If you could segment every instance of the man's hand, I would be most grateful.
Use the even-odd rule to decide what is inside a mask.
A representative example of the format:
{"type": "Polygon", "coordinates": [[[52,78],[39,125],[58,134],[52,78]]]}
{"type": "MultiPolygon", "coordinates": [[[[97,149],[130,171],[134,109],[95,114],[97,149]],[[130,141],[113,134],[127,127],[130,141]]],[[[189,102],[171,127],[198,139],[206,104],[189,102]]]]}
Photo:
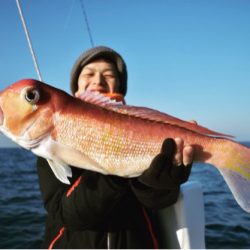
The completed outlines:
{"type": "Polygon", "coordinates": [[[160,154],[159,154],[153,159],[149,168],[143,172],[143,173],[139,178],[138,176],[139,181],[148,186],[157,189],[169,189],[178,187],[181,184],[187,181],[190,174],[193,160],[193,156],[194,152],[193,147],[189,145],[184,146],[184,142],[181,138],[177,138],[173,139],[168,138],[163,142],[160,154]]]}
{"type": "MultiPolygon", "coordinates": [[[[181,166],[182,165],[186,166],[190,165],[193,161],[193,147],[189,145],[185,145],[184,147],[184,141],[180,138],[175,138],[174,140],[176,145],[175,156],[174,154],[173,164],[177,166],[181,166]]],[[[167,152],[169,146],[172,147],[168,144],[173,143],[168,141],[173,139],[166,139],[163,143],[163,144],[162,148],[161,153],[169,154],[167,152]],[[164,143],[168,145],[166,148],[163,148],[164,147],[164,143]]]]}

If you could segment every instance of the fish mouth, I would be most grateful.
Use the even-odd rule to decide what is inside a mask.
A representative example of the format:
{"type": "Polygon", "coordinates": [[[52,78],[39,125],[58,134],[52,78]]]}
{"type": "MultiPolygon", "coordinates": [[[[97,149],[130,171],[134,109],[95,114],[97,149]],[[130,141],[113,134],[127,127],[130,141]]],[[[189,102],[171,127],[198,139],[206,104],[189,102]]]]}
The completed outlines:
{"type": "Polygon", "coordinates": [[[4,117],[3,111],[2,110],[0,106],[0,125],[3,125],[4,117]]]}

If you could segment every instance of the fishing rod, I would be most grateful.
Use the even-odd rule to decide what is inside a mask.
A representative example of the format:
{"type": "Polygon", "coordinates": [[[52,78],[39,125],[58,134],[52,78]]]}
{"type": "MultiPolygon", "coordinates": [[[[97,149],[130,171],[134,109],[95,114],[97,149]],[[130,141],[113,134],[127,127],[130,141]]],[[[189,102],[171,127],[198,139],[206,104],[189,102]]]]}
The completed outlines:
{"type": "MultiPolygon", "coordinates": [[[[20,2],[18,1],[20,0],[16,0],[16,2],[20,17],[23,27],[28,44],[30,52],[32,56],[33,61],[37,75],[39,80],[42,81],[42,78],[40,70],[38,64],[34,49],[33,48],[31,40],[27,27],[24,17],[20,2]]],[[[94,43],[87,15],[86,10],[84,4],[82,0],[80,0],[81,9],[84,17],[87,28],[88,33],[90,42],[92,46],[93,47],[94,47],[94,43]]]]}
{"type": "Polygon", "coordinates": [[[28,44],[32,57],[36,71],[39,80],[42,81],[42,77],[40,72],[36,57],[31,41],[30,37],[26,24],[22,10],[19,0],[16,0],[17,7],[20,15],[21,20],[24,30],[28,44]]]}

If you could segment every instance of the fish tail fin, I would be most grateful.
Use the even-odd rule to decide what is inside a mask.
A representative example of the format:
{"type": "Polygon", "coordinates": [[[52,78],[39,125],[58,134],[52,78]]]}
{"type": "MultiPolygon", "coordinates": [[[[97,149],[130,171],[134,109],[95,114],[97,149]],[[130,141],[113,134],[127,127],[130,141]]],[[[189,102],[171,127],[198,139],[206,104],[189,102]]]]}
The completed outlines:
{"type": "Polygon", "coordinates": [[[225,167],[219,168],[220,173],[221,173],[229,187],[234,197],[237,202],[245,211],[250,212],[250,148],[244,146],[235,142],[231,145],[230,156],[225,163],[225,167]]]}

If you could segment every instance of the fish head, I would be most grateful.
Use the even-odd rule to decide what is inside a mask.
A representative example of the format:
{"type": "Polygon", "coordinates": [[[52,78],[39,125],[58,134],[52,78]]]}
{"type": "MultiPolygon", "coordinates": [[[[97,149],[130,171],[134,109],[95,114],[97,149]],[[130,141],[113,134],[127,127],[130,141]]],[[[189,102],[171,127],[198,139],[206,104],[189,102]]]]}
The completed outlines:
{"type": "Polygon", "coordinates": [[[3,133],[22,146],[26,147],[31,147],[44,137],[53,127],[53,103],[50,102],[50,95],[43,86],[43,83],[30,79],[21,80],[11,85],[4,90],[0,92],[0,129],[3,133]]]}

